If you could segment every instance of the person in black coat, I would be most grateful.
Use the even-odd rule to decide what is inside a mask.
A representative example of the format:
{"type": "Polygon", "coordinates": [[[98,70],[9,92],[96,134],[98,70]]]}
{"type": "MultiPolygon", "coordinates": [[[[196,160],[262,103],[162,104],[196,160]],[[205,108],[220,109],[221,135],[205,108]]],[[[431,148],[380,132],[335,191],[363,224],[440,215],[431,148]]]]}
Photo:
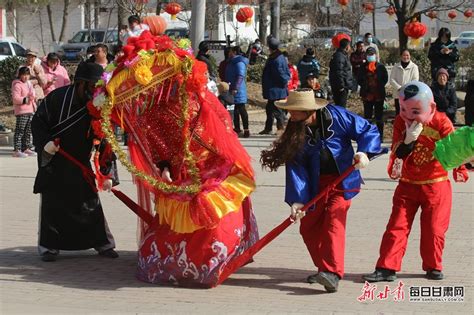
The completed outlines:
{"type": "MultiPolygon", "coordinates": [[[[94,146],[101,152],[105,144],[94,145],[94,134],[91,130],[91,117],[87,109],[87,103],[92,100],[92,96],[96,82],[101,79],[103,69],[99,64],[82,62],[76,69],[74,84],[55,89],[41,102],[32,120],[32,131],[35,148],[38,154],[38,171],[32,192],[41,194],[40,203],[40,216],[38,248],[42,260],[48,262],[55,261],[60,250],[85,250],[93,247],[103,256],[116,259],[119,255],[114,251],[115,243],[106,221],[98,194],[95,190],[95,181],[82,172],[80,168],[62,155],[57,153],[60,147],[72,156],[91,172],[91,153],[94,146]],[[60,140],[59,147],[55,139],[60,140]]],[[[103,190],[110,190],[113,185],[118,183],[115,155],[107,154],[103,151],[105,162],[100,168],[101,175],[112,175],[111,179],[104,180],[103,190]]]]}
{"type": "Polygon", "coordinates": [[[384,65],[378,62],[377,63],[376,51],[373,47],[369,47],[366,51],[366,63],[359,69],[357,81],[361,87],[360,90],[360,95],[364,104],[364,118],[370,121],[375,115],[375,122],[381,136],[383,142],[383,131],[384,127],[383,112],[383,108],[386,95],[385,86],[388,81],[388,74],[384,65]]]}
{"type": "Polygon", "coordinates": [[[474,123],[474,80],[469,80],[467,84],[466,94],[464,102],[465,108],[465,124],[471,127],[474,123]]]}
{"type": "Polygon", "coordinates": [[[456,75],[455,64],[453,64],[459,60],[459,53],[454,43],[451,39],[451,32],[446,28],[441,28],[439,31],[438,38],[431,45],[429,50],[428,57],[431,62],[431,72],[433,81],[438,80],[436,75],[439,69],[443,68],[447,70],[450,78],[454,79],[456,75]]]}
{"type": "Polygon", "coordinates": [[[348,96],[348,92],[356,87],[356,85],[352,74],[351,65],[349,58],[349,54],[351,50],[350,41],[347,39],[341,39],[339,47],[333,55],[329,67],[329,79],[333,95],[334,104],[339,106],[346,107],[347,100],[348,96]]]}
{"type": "Polygon", "coordinates": [[[446,113],[446,114],[453,124],[456,122],[457,98],[455,88],[453,84],[449,80],[449,75],[447,70],[443,68],[440,68],[437,73],[436,78],[431,88],[436,105],[437,111],[446,113]]]}
{"type": "Polygon", "coordinates": [[[209,42],[207,41],[201,41],[198,47],[199,49],[196,59],[205,63],[206,63],[209,75],[209,78],[214,81],[217,81],[216,69],[215,68],[211,61],[209,53],[209,42]]]}

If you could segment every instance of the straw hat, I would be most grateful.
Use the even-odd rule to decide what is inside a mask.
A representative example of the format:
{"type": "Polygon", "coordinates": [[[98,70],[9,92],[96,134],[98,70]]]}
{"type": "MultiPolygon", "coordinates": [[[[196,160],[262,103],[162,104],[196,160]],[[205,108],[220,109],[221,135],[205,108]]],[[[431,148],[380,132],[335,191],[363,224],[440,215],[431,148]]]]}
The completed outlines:
{"type": "Polygon", "coordinates": [[[324,107],[328,104],[327,100],[319,98],[315,98],[313,90],[309,89],[299,89],[301,90],[290,91],[287,100],[276,101],[275,105],[279,108],[287,110],[306,111],[314,111],[320,109],[324,107]]]}

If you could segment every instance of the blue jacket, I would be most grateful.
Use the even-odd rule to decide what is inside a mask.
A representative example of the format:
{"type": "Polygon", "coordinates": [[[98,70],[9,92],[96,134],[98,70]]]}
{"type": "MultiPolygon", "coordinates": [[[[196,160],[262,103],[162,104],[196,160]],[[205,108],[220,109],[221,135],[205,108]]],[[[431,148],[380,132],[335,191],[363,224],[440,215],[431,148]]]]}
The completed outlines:
{"type": "Polygon", "coordinates": [[[280,51],[276,51],[276,52],[269,56],[264,68],[262,76],[262,90],[264,99],[272,100],[276,100],[285,99],[288,95],[288,91],[287,84],[291,77],[290,72],[286,58],[282,55],[280,51]]]}
{"type": "MultiPolygon", "coordinates": [[[[380,135],[375,125],[370,124],[367,120],[341,107],[333,105],[328,105],[321,110],[317,111],[317,115],[320,115],[320,119],[322,127],[322,136],[314,143],[306,142],[302,151],[298,153],[294,160],[286,165],[286,183],[285,202],[291,205],[296,202],[305,204],[315,197],[319,191],[320,157],[320,152],[322,148],[327,148],[331,153],[335,161],[340,174],[352,165],[354,153],[351,140],[357,141],[357,152],[366,152],[369,157],[384,152],[381,146],[380,135]]],[[[344,190],[344,197],[347,201],[357,195],[361,185],[362,179],[359,171],[355,170],[341,182],[344,190]]],[[[305,136],[309,140],[310,136],[305,136]]]]}
{"type": "Polygon", "coordinates": [[[237,93],[234,97],[234,104],[243,104],[247,103],[247,93],[246,80],[247,66],[249,61],[245,56],[237,55],[232,58],[228,63],[225,70],[225,81],[229,83],[229,90],[231,91],[236,89],[237,93]]]}

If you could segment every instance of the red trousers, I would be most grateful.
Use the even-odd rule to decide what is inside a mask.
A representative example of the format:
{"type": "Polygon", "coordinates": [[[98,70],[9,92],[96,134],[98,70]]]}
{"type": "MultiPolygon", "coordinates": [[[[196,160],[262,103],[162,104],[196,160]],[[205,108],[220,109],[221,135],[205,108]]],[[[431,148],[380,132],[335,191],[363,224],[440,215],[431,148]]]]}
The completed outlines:
{"type": "MultiPolygon", "coordinates": [[[[326,200],[322,200],[316,204],[315,210],[307,212],[306,216],[301,221],[300,232],[313,261],[319,272],[324,271],[335,273],[342,279],[344,272],[345,231],[347,212],[351,204],[351,200],[345,200],[342,191],[339,187],[331,192],[326,200]]],[[[320,191],[335,179],[338,175],[323,175],[320,179],[320,191]]]]}
{"type": "Polygon", "coordinates": [[[400,182],[395,191],[393,198],[393,206],[391,216],[382,239],[380,250],[380,255],[376,267],[400,271],[403,257],[405,253],[408,238],[416,212],[420,206],[421,208],[420,224],[421,228],[420,253],[423,261],[422,269],[426,271],[435,269],[442,271],[442,256],[445,240],[445,235],[449,225],[452,202],[452,191],[450,182],[448,180],[437,183],[419,185],[402,182],[400,182]]]}

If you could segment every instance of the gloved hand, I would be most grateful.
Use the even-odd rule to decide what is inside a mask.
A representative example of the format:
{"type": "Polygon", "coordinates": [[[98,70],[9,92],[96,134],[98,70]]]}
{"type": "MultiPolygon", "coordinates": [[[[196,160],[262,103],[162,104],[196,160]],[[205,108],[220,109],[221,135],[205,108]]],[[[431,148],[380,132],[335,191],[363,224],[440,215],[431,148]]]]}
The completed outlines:
{"type": "Polygon", "coordinates": [[[463,165],[459,167],[454,169],[453,170],[453,175],[455,182],[463,183],[468,181],[469,177],[467,168],[463,165]]]}
{"type": "Polygon", "coordinates": [[[169,169],[167,168],[169,167],[165,167],[161,173],[161,177],[166,181],[171,183],[172,181],[169,169]]]}
{"type": "Polygon", "coordinates": [[[111,179],[106,179],[102,184],[102,189],[105,191],[110,192],[113,186],[113,183],[111,179]]]}
{"type": "Polygon", "coordinates": [[[356,152],[353,159],[355,164],[355,169],[362,169],[368,166],[369,162],[369,160],[366,154],[362,152],[356,152]]]}
{"type": "Polygon", "coordinates": [[[290,216],[291,220],[295,223],[299,220],[304,217],[306,213],[303,211],[300,210],[305,206],[303,204],[299,203],[293,203],[290,209],[290,216]]]}
{"type": "Polygon", "coordinates": [[[423,130],[423,124],[415,121],[413,121],[411,125],[406,124],[406,133],[404,141],[405,144],[409,144],[417,140],[417,139],[423,130]]]}
{"type": "Polygon", "coordinates": [[[54,155],[55,153],[59,151],[59,146],[56,146],[53,141],[49,141],[44,147],[44,151],[48,153],[49,154],[54,155]]]}

